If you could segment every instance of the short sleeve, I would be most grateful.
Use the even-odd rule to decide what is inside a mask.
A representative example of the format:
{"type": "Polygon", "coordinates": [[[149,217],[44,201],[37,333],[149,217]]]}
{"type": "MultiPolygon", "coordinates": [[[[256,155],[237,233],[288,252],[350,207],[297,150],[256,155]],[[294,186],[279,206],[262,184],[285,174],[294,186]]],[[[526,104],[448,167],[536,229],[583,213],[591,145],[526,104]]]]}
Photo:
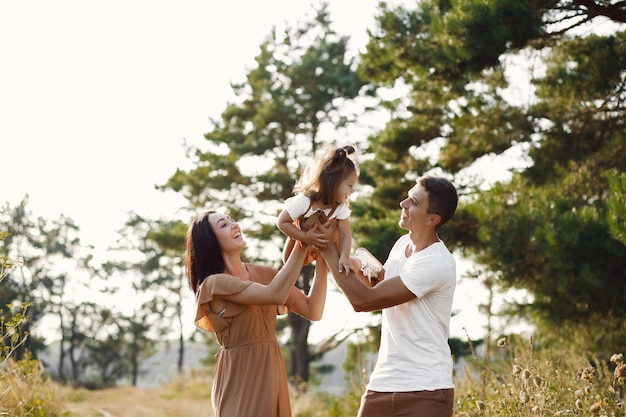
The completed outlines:
{"type": "Polygon", "coordinates": [[[285,207],[287,211],[290,215],[293,220],[295,220],[307,212],[308,209],[310,208],[311,202],[309,197],[305,195],[300,193],[293,196],[285,200],[285,207]]]}
{"type": "Polygon", "coordinates": [[[431,293],[444,290],[454,286],[456,281],[456,270],[454,258],[452,257],[443,243],[438,242],[411,256],[402,270],[400,277],[403,282],[408,289],[420,299],[431,293]]]}
{"type": "Polygon", "coordinates": [[[223,312],[211,312],[209,303],[217,296],[221,295],[238,294],[253,283],[249,281],[243,281],[236,277],[225,274],[216,274],[206,278],[199,288],[196,295],[197,309],[195,320],[195,325],[201,329],[213,332],[217,332],[225,328],[229,324],[225,319],[236,315],[245,309],[245,305],[228,301],[223,312]]]}
{"type": "Polygon", "coordinates": [[[351,214],[351,210],[348,206],[347,204],[340,204],[336,209],[332,216],[330,217],[335,218],[342,220],[349,218],[351,214]]]}

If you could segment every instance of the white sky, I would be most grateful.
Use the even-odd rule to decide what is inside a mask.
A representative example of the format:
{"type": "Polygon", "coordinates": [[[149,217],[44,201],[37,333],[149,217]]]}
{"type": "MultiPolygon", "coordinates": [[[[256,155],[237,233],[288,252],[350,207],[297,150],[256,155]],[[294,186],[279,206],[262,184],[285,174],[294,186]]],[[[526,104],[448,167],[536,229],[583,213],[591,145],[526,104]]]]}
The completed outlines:
{"type": "MultiPolygon", "coordinates": [[[[218,117],[232,95],[229,82],[242,80],[272,26],[302,20],[311,15],[313,2],[298,0],[269,1],[231,0],[226,2],[182,0],[70,0],[55,2],[48,0],[5,0],[0,3],[0,130],[1,179],[0,204],[17,205],[25,195],[29,195],[28,208],[37,216],[54,219],[62,213],[72,218],[81,229],[81,241],[102,250],[114,243],[116,232],[130,210],[152,218],[171,215],[184,203],[181,197],[156,191],[154,186],[165,182],[177,168],[187,164],[182,147],[183,140],[199,145],[209,128],[208,117],[218,117]]],[[[330,1],[331,18],[338,33],[351,35],[353,48],[362,48],[366,40],[366,27],[372,27],[378,0],[330,1]]],[[[486,301],[486,294],[479,284],[464,280],[457,292],[455,308],[460,314],[452,320],[452,335],[464,338],[466,326],[472,338],[483,337],[485,320],[477,313],[477,304],[486,301]]],[[[343,296],[331,294],[324,318],[311,329],[313,340],[341,327],[357,327],[368,315],[353,313],[343,296]]]]}

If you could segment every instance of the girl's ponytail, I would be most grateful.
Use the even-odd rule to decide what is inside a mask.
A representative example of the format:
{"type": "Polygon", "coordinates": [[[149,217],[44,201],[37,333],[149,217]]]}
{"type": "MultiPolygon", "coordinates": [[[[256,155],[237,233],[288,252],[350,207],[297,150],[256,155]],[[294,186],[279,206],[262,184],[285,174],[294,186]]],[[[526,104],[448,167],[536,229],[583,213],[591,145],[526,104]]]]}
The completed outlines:
{"type": "Polygon", "coordinates": [[[356,152],[356,148],[355,147],[350,145],[347,145],[342,147],[335,149],[334,157],[333,158],[334,162],[338,160],[342,161],[341,162],[350,155],[356,152]]]}

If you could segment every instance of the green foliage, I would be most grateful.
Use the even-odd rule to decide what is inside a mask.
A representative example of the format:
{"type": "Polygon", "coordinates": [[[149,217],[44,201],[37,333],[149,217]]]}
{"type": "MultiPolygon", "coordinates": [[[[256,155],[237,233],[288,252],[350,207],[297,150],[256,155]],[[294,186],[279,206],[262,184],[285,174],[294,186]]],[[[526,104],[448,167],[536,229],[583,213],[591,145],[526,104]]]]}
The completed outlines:
{"type": "MultiPolygon", "coordinates": [[[[589,341],[604,337],[603,326],[624,328],[622,318],[614,318],[592,326],[569,327],[559,334],[549,332],[530,338],[517,335],[502,336],[488,351],[488,356],[480,355],[470,346],[473,356],[465,359],[461,371],[455,373],[455,417],[583,416],[598,415],[624,417],[624,400],[626,368],[621,352],[610,349],[600,356],[591,353],[589,341]]],[[[362,354],[355,367],[362,374],[357,377],[355,373],[347,379],[345,392],[339,396],[314,390],[290,389],[292,414],[296,417],[340,417],[356,415],[365,386],[370,361],[362,354]]],[[[188,371],[165,384],[154,388],[162,399],[183,399],[189,406],[199,403],[208,406],[213,372],[212,366],[188,371]]],[[[81,389],[64,395],[63,402],[89,402],[90,394],[81,389]]],[[[122,397],[118,393],[115,400],[121,404],[125,401],[137,401],[133,392],[129,391],[122,397]]],[[[142,404],[142,410],[154,410],[150,404],[142,404]]],[[[183,415],[171,411],[172,416],[183,415]]],[[[623,346],[623,340],[616,344],[623,346]]]]}
{"type": "Polygon", "coordinates": [[[22,323],[22,330],[30,335],[15,353],[19,357],[27,351],[36,356],[44,347],[44,339],[30,331],[44,316],[56,316],[61,322],[65,304],[64,299],[71,276],[71,271],[77,271],[86,268],[92,256],[86,255],[77,235],[78,229],[73,220],[61,215],[58,219],[50,220],[41,217],[37,218],[27,209],[28,199],[27,196],[15,207],[10,207],[7,202],[0,214],[7,236],[1,249],[3,254],[19,260],[19,267],[12,269],[8,274],[0,291],[0,309],[4,310],[5,317],[13,312],[6,310],[6,306],[10,304],[18,306],[28,304],[28,309],[25,313],[29,320],[22,323]]]}
{"type": "MultiPolygon", "coordinates": [[[[491,349],[489,356],[477,355],[473,345],[458,348],[472,350],[473,357],[465,357],[463,371],[455,373],[455,417],[473,417],[568,416],[599,415],[623,417],[626,370],[622,354],[608,351],[601,357],[593,355],[589,349],[593,347],[589,342],[604,332],[596,326],[563,329],[565,334],[554,336],[549,333],[537,339],[513,335],[500,337],[491,349]]],[[[365,389],[367,360],[361,355],[357,368],[365,372],[357,379],[348,379],[345,394],[336,396],[325,393],[310,393],[291,397],[295,416],[335,417],[356,415],[359,407],[361,396],[365,389]]],[[[619,319],[609,320],[617,327],[619,319]]]]}
{"type": "MultiPolygon", "coordinates": [[[[348,52],[349,37],[338,35],[332,28],[327,4],[322,2],[311,21],[286,26],[282,33],[275,28],[260,46],[260,53],[255,57],[256,65],[247,72],[245,81],[231,85],[237,99],[226,106],[219,119],[212,119],[212,129],[205,134],[206,147],[190,149],[189,155],[195,167],[187,171],[178,170],[161,188],[180,192],[188,201],[190,210],[213,209],[223,211],[241,223],[248,242],[248,257],[252,260],[280,266],[280,253],[285,240],[284,235],[276,228],[276,219],[284,200],[293,194],[293,187],[302,167],[315,155],[323,143],[337,143],[340,139],[338,135],[331,139],[321,137],[320,130],[327,127],[337,132],[354,123],[356,116],[350,105],[357,97],[369,97],[370,91],[356,70],[356,61],[348,52]]],[[[294,380],[308,381],[308,370],[312,355],[306,342],[309,326],[308,322],[290,313],[289,324],[291,331],[289,371],[294,380]]],[[[296,285],[306,292],[312,274],[305,271],[296,285]]],[[[348,143],[357,144],[351,138],[348,143]]]]}
{"type": "Polygon", "coordinates": [[[0,286],[0,322],[4,328],[0,340],[5,352],[10,351],[17,360],[29,351],[35,355],[43,346],[43,341],[31,332],[31,327],[46,315],[57,318],[59,325],[59,354],[55,369],[47,369],[48,373],[61,382],[98,388],[112,386],[125,377],[134,382],[144,366],[141,361],[152,354],[155,339],[166,333],[171,334],[175,325],[180,323],[182,291],[187,291],[182,271],[182,251],[186,226],[181,222],[151,222],[139,216],[131,217],[121,234],[119,254],[126,250],[123,256],[115,256],[99,268],[91,267],[91,254],[85,253],[75,233],[79,230],[71,220],[64,217],[51,221],[41,218],[35,220],[26,207],[26,198],[16,207],[5,207],[2,213],[3,222],[7,227],[0,253],[3,257],[2,272],[7,277],[0,286]],[[109,309],[101,302],[77,301],[68,295],[68,287],[80,289],[83,284],[90,290],[100,289],[104,296],[116,291],[110,280],[121,273],[126,273],[134,278],[127,281],[136,292],[133,314],[127,315],[109,309]],[[19,268],[12,268],[9,255],[20,258],[19,268]],[[97,279],[100,275],[107,281],[101,286],[97,279]],[[139,258],[132,256],[139,253],[139,258]]]}
{"type": "Polygon", "coordinates": [[[471,73],[480,72],[484,68],[498,65],[500,56],[508,50],[522,47],[530,40],[539,38],[542,32],[542,12],[556,2],[507,0],[485,1],[481,0],[463,1],[447,1],[432,0],[420,2],[419,9],[413,10],[402,7],[390,9],[382,3],[377,30],[371,33],[361,70],[367,78],[392,85],[399,78],[404,78],[411,85],[433,82],[438,76],[452,80],[466,77],[471,73]]]}
{"type": "Polygon", "coordinates": [[[99,351],[115,345],[116,351],[104,356],[115,360],[108,367],[106,361],[97,360],[102,384],[108,387],[123,368],[126,372],[126,376],[134,385],[145,367],[144,360],[153,354],[158,340],[164,337],[167,339],[178,336],[179,351],[178,367],[182,369],[182,356],[184,352],[184,340],[182,334],[183,295],[189,290],[183,269],[184,239],[188,225],[179,220],[169,221],[149,219],[131,212],[120,234],[119,245],[116,249],[119,253],[132,254],[104,264],[102,269],[105,274],[121,274],[128,277],[127,281],[131,284],[135,302],[130,307],[130,314],[117,315],[109,325],[114,331],[101,336],[94,348],[99,351]]]}
{"type": "MultiPolygon", "coordinates": [[[[332,28],[326,4],[322,4],[311,21],[287,27],[280,34],[276,28],[261,45],[256,59],[256,66],[248,71],[245,82],[232,84],[237,100],[227,105],[219,120],[212,120],[212,130],[205,134],[206,149],[193,149],[188,153],[195,166],[188,171],[177,170],[163,187],[182,193],[193,209],[197,207],[210,207],[225,211],[239,221],[254,217],[254,221],[244,225],[248,238],[258,238],[261,246],[271,239],[274,246],[281,246],[284,240],[275,226],[279,202],[292,195],[293,186],[302,166],[317,152],[322,140],[318,135],[321,128],[328,126],[338,130],[353,122],[354,116],[342,104],[363,94],[365,83],[356,73],[355,60],[348,55],[348,37],[338,35],[332,28]]],[[[260,246],[251,256],[258,256],[264,251],[260,246]]]]}
{"type": "MultiPolygon", "coordinates": [[[[606,18],[624,23],[623,7],[617,2],[480,0],[474,1],[432,1],[391,9],[383,4],[359,69],[370,80],[389,87],[402,80],[408,87],[408,98],[385,103],[393,117],[382,132],[370,138],[375,160],[363,166],[363,177],[374,190],[355,205],[354,235],[377,248],[377,239],[387,246],[397,231],[399,189],[408,190],[410,182],[422,174],[433,173],[451,177],[458,187],[462,200],[456,215],[441,233],[447,244],[481,265],[498,279],[500,287],[528,289],[531,302],[523,306],[528,318],[549,320],[553,325],[581,322],[590,315],[625,315],[626,277],[626,247],[623,243],[623,189],[614,178],[626,172],[626,86],[623,75],[626,70],[626,33],[617,28],[612,34],[595,34],[584,24],[606,18]],[[525,162],[502,183],[489,184],[487,172],[475,171],[479,163],[516,153],[525,162]],[[522,61],[529,72],[531,87],[527,97],[511,97],[508,89],[516,84],[516,73],[509,63],[522,61]]],[[[377,256],[385,255],[380,248],[377,256]]]]}
{"type": "MultiPolygon", "coordinates": [[[[547,69],[545,77],[536,79],[538,102],[530,108],[529,114],[535,119],[537,145],[531,148],[529,154],[535,164],[524,174],[539,185],[549,181],[558,181],[573,170],[588,169],[595,176],[602,177],[607,170],[616,169],[622,173],[626,168],[626,149],[624,137],[625,127],[623,102],[626,92],[621,75],[626,67],[626,31],[609,36],[590,36],[586,38],[576,38],[568,42],[555,45],[553,52],[546,61],[547,69]]],[[[604,198],[603,193],[608,189],[605,181],[600,188],[595,189],[593,195],[604,198]]]]}
{"type": "Polygon", "coordinates": [[[118,381],[125,377],[132,379],[132,375],[128,375],[129,369],[129,361],[125,354],[128,350],[125,345],[125,337],[119,337],[120,333],[115,334],[109,334],[92,339],[85,347],[88,353],[90,368],[91,372],[87,371],[84,376],[81,375],[84,379],[80,385],[84,386],[90,389],[101,389],[116,386],[118,381]]]}
{"type": "Polygon", "coordinates": [[[608,203],[607,222],[609,225],[611,236],[626,246],[626,174],[622,174],[618,175],[616,171],[611,171],[606,174],[609,182],[609,192],[608,203]]]}
{"type": "Polygon", "coordinates": [[[626,265],[626,247],[611,237],[606,221],[606,206],[603,200],[588,199],[600,178],[595,178],[588,172],[581,170],[565,177],[562,182],[535,187],[520,178],[514,179],[511,183],[494,187],[488,195],[464,208],[476,218],[480,226],[477,232],[476,260],[498,274],[499,283],[506,288],[526,288],[534,295],[529,307],[544,319],[557,324],[569,321],[576,323],[593,314],[626,314],[623,297],[626,292],[623,276],[626,265]]]}
{"type": "Polygon", "coordinates": [[[345,373],[345,380],[349,387],[364,387],[366,384],[371,360],[372,356],[377,354],[380,344],[380,330],[378,326],[370,326],[363,329],[357,333],[359,337],[357,342],[348,342],[346,358],[343,364],[343,368],[345,373]]]}
{"type": "MultiPolygon", "coordinates": [[[[5,305],[0,316],[0,368],[9,360],[12,354],[26,342],[29,336],[28,332],[23,332],[23,325],[29,322],[29,318],[27,315],[27,310],[30,304],[26,302],[18,306],[9,303],[5,305]]],[[[4,279],[9,275],[10,271],[16,267],[18,263],[6,255],[0,255],[0,295],[2,292],[4,279]]],[[[5,231],[0,231],[0,243],[4,244],[4,242],[11,234],[5,231]]]]}

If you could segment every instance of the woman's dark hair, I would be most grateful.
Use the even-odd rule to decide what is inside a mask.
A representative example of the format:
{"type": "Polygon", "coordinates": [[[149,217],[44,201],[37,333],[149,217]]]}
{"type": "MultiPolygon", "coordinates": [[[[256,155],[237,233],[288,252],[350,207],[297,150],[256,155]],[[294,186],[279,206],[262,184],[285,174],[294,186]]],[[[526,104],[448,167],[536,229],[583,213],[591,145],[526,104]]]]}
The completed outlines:
{"type": "Polygon", "coordinates": [[[428,198],[429,204],[428,213],[438,214],[442,219],[437,226],[437,229],[451,219],[455,212],[458,204],[458,197],[456,189],[450,181],[442,177],[428,176],[423,176],[416,181],[428,192],[428,198]]]}
{"type": "Polygon", "coordinates": [[[216,211],[208,211],[194,218],[187,231],[185,242],[186,256],[186,268],[190,287],[195,294],[199,286],[209,275],[224,272],[225,268],[225,264],[220,245],[216,235],[209,221],[209,216],[216,211]]]}

